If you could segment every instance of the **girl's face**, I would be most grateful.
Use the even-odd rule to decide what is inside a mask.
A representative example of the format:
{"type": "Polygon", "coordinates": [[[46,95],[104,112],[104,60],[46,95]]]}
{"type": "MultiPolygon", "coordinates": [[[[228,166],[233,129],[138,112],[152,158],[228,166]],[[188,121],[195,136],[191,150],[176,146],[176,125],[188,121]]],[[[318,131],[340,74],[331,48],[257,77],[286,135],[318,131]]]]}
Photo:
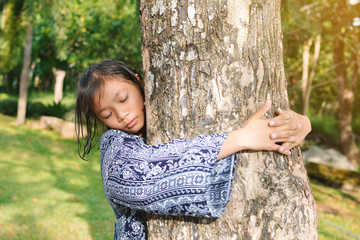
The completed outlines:
{"type": "Polygon", "coordinates": [[[143,127],[145,122],[144,105],[144,100],[137,86],[130,81],[119,77],[109,80],[105,80],[103,88],[95,93],[94,98],[94,109],[97,116],[107,127],[114,129],[118,129],[131,134],[139,134],[143,127]]]}

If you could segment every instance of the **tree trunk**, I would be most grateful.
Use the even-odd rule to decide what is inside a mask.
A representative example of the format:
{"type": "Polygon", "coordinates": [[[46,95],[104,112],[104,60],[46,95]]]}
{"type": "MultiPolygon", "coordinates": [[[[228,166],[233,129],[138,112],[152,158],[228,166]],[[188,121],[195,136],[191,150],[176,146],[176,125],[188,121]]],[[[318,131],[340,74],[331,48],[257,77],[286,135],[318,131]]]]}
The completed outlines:
{"type": "Polygon", "coordinates": [[[8,73],[3,73],[2,84],[2,86],[5,88],[3,89],[8,89],[8,73]]]}
{"type": "Polygon", "coordinates": [[[304,43],[303,50],[303,63],[302,84],[302,113],[305,115],[309,114],[308,113],[309,105],[311,92],[313,87],[312,84],[313,80],[315,76],[315,71],[318,60],[319,59],[321,43],[321,35],[322,34],[318,33],[315,39],[314,46],[314,52],[311,58],[311,63],[310,60],[310,49],[314,40],[310,39],[306,42],[304,43]],[[309,67],[311,68],[310,71],[310,75],[309,72],[309,67]]]}
{"type": "Polygon", "coordinates": [[[23,65],[20,78],[19,95],[18,107],[17,114],[17,124],[22,125],[25,123],[26,109],[27,96],[28,92],[29,78],[29,73],[31,58],[32,41],[33,33],[33,26],[31,23],[27,26],[26,39],[26,44],[24,49],[23,64],[23,65]]]}
{"type": "Polygon", "coordinates": [[[302,68],[302,112],[303,114],[307,114],[309,102],[306,100],[308,100],[306,96],[307,96],[308,88],[309,88],[308,83],[309,76],[308,71],[309,73],[310,55],[310,48],[312,44],[312,39],[307,40],[309,41],[304,42],[303,46],[303,50],[302,59],[303,61],[302,68]]]}
{"type": "MultiPolygon", "coordinates": [[[[272,99],[273,107],[268,117],[273,116],[276,107],[288,109],[288,103],[282,53],[283,55],[280,10],[280,0],[272,1],[267,0],[239,1],[234,0],[220,1],[206,1],[184,0],[179,1],[161,0],[142,0],[140,4],[143,45],[143,65],[146,87],[147,139],[150,144],[166,142],[174,138],[192,138],[204,133],[224,132],[237,128],[268,99],[272,99]]],[[[197,218],[148,215],[149,239],[313,239],[317,239],[317,226],[315,204],[300,150],[296,148],[289,157],[272,152],[241,152],[238,157],[231,198],[224,215],[218,220],[197,218]]]]}
{"type": "Polygon", "coordinates": [[[351,124],[352,116],[352,108],[354,100],[355,89],[352,89],[354,82],[356,83],[358,68],[357,70],[357,65],[355,62],[354,69],[356,75],[355,80],[356,81],[352,80],[351,86],[348,86],[347,81],[347,65],[345,61],[344,51],[345,49],[344,42],[341,35],[339,36],[335,36],[334,43],[334,62],[337,86],[338,113],[339,127],[339,133],[340,141],[342,148],[344,154],[354,166],[359,166],[359,151],[356,145],[354,136],[351,124]]]}
{"type": "Polygon", "coordinates": [[[54,102],[57,104],[62,100],[63,96],[63,85],[64,79],[66,75],[66,72],[62,70],[58,70],[54,68],[53,69],[53,73],[55,77],[54,97],[54,102]]]}

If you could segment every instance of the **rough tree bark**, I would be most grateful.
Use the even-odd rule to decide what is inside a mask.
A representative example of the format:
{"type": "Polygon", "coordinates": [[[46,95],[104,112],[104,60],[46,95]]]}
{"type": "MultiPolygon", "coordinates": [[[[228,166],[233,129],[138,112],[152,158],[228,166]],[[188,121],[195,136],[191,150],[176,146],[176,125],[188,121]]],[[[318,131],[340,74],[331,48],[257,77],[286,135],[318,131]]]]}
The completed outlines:
{"type": "Polygon", "coordinates": [[[25,123],[26,111],[27,96],[28,92],[29,78],[29,72],[31,60],[32,41],[33,35],[33,26],[31,23],[27,26],[26,39],[26,44],[24,49],[23,64],[20,79],[19,93],[19,97],[17,115],[17,124],[22,125],[25,123]]]}
{"type": "MultiPolygon", "coordinates": [[[[276,107],[288,108],[288,102],[284,72],[280,10],[280,0],[206,0],[142,0],[140,4],[143,46],[142,51],[146,90],[147,128],[147,139],[150,144],[166,142],[174,138],[191,138],[203,133],[224,132],[238,127],[268,99],[272,99],[273,107],[268,117],[272,116],[276,107]]],[[[300,150],[296,147],[289,158],[273,152],[243,152],[238,155],[237,165],[231,200],[224,215],[215,221],[210,219],[148,215],[149,239],[313,239],[317,239],[317,226],[315,204],[300,150]]]]}

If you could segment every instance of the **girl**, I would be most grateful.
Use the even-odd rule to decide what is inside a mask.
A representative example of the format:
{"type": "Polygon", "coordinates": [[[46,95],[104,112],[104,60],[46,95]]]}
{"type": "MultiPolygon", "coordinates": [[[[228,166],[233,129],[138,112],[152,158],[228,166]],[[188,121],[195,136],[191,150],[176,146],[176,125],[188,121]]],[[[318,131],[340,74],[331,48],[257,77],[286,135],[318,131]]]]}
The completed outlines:
{"type": "Polygon", "coordinates": [[[94,146],[94,138],[99,131],[97,123],[103,123],[108,129],[103,135],[100,141],[100,154],[102,178],[105,194],[114,211],[116,218],[114,239],[147,239],[146,212],[170,215],[181,215],[216,218],[223,214],[227,203],[230,199],[231,187],[235,162],[234,153],[244,150],[264,150],[277,151],[284,154],[290,154],[289,149],[299,144],[311,130],[310,122],[308,118],[291,111],[282,111],[278,109],[278,116],[272,119],[263,119],[264,114],[270,109],[271,104],[268,100],[259,111],[250,117],[242,127],[227,133],[217,133],[210,135],[202,135],[194,139],[177,139],[165,144],[150,146],[145,143],[145,118],[143,82],[140,76],[135,70],[116,60],[106,60],[90,67],[83,75],[79,82],[76,103],[76,119],[79,153],[80,157],[84,159],[94,146]],[[88,134],[85,138],[82,130],[85,126],[88,134]],[[283,142],[280,147],[276,142],[283,142]]]}

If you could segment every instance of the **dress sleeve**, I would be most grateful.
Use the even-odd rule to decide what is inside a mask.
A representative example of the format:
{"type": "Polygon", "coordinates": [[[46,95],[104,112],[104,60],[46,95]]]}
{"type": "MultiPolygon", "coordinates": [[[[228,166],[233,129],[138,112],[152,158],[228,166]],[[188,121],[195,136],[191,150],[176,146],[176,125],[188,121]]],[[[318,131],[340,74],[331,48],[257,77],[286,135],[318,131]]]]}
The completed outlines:
{"type": "Polygon", "coordinates": [[[203,135],[191,140],[178,139],[165,144],[153,146],[145,144],[142,138],[136,137],[124,133],[111,142],[111,147],[101,157],[106,164],[102,166],[107,174],[103,178],[105,193],[112,206],[122,206],[134,210],[170,215],[183,215],[200,217],[219,217],[224,213],[226,205],[230,199],[235,157],[232,155],[220,160],[216,161],[217,156],[227,136],[227,133],[221,134],[203,135]]]}

